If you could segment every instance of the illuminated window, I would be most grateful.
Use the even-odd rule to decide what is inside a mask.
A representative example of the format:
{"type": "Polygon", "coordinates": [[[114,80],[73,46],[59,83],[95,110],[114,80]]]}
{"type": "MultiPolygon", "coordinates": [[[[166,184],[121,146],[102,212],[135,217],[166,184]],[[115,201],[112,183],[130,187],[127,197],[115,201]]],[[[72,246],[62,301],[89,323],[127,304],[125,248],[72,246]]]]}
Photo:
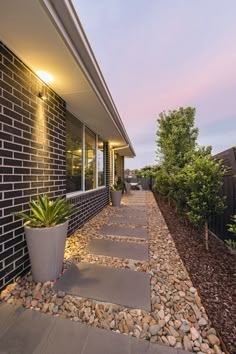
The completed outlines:
{"type": "Polygon", "coordinates": [[[105,185],[105,171],[104,166],[105,162],[104,153],[104,141],[102,140],[75,117],[71,113],[67,112],[66,123],[66,189],[67,193],[92,190],[105,185]]]}
{"type": "Polygon", "coordinates": [[[82,191],[82,164],[83,156],[82,152],[83,148],[83,126],[80,121],[70,114],[68,113],[66,123],[66,187],[67,193],[78,191],[82,191]]]}
{"type": "Polygon", "coordinates": [[[86,127],[85,130],[85,190],[88,190],[96,188],[96,135],[90,130],[86,127]]]}
{"type": "Polygon", "coordinates": [[[99,137],[98,141],[97,154],[97,164],[98,182],[98,187],[101,186],[102,186],[105,184],[104,175],[104,143],[99,137]]]}

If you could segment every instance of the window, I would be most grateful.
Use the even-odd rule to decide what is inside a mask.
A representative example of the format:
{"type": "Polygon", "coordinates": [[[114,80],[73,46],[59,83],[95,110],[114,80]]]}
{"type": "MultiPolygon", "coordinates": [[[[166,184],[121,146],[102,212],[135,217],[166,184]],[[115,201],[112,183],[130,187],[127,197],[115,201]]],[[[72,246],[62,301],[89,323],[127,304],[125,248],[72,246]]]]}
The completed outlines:
{"type": "Polygon", "coordinates": [[[104,168],[105,164],[104,151],[104,141],[102,140],[75,117],[71,113],[67,112],[66,123],[66,189],[67,193],[91,190],[105,185],[105,172],[104,168]]]}
{"type": "Polygon", "coordinates": [[[83,126],[81,122],[75,117],[68,113],[66,121],[66,181],[66,187],[67,193],[78,191],[82,190],[82,160],[83,154],[82,156],[83,146],[83,126]]]}
{"type": "Polygon", "coordinates": [[[88,190],[96,188],[96,135],[90,130],[86,127],[85,130],[85,190],[88,190]]]}
{"type": "Polygon", "coordinates": [[[104,175],[104,143],[99,137],[98,139],[97,156],[97,162],[98,180],[98,187],[102,186],[105,184],[104,175]]]}

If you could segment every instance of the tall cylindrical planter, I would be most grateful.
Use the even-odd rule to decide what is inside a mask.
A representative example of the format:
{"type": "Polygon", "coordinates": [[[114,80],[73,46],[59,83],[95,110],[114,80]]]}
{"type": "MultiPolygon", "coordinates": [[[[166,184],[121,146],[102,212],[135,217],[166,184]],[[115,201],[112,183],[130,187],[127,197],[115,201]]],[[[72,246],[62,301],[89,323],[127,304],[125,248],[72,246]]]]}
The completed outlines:
{"type": "Polygon", "coordinates": [[[25,232],[26,238],[29,254],[33,278],[35,282],[41,282],[52,281],[58,278],[62,270],[64,255],[65,245],[69,220],[64,223],[53,227],[43,228],[31,228],[25,225],[25,232]]]}
{"type": "Polygon", "coordinates": [[[122,195],[122,191],[120,190],[118,191],[111,191],[111,196],[112,206],[119,207],[120,207],[121,199],[122,195]]]}

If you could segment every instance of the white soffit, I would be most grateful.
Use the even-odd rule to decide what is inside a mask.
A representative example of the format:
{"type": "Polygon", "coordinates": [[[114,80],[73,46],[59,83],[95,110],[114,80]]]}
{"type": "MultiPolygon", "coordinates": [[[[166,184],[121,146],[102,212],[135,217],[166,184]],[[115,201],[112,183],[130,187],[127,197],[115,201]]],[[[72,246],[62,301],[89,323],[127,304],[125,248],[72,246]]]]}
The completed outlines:
{"type": "MultiPolygon", "coordinates": [[[[82,71],[80,66],[72,54],[55,25],[51,17],[39,0],[4,0],[0,2],[0,28],[1,40],[24,62],[35,72],[41,70],[50,73],[54,80],[49,84],[67,103],[67,108],[90,128],[100,135],[104,140],[115,142],[115,146],[121,146],[127,144],[127,139],[123,136],[121,131],[117,125],[112,119],[106,108],[99,98],[91,84],[82,71]]],[[[133,152],[129,148],[126,155],[133,156],[133,152]]]]}

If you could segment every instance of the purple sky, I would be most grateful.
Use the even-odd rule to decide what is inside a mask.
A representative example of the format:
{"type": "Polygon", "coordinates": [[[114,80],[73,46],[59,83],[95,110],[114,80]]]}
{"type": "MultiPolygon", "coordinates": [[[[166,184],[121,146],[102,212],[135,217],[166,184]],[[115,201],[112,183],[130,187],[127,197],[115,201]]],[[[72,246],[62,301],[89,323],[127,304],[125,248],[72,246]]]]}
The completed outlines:
{"type": "Polygon", "coordinates": [[[199,144],[212,145],[215,153],[236,145],[236,0],[200,0],[194,1],[182,0],[74,0],[76,9],[122,119],[138,156],[134,159],[126,159],[126,168],[138,168],[155,163],[156,138],[155,134],[157,129],[156,120],[160,112],[187,106],[197,107],[196,124],[200,129],[199,144]]]}

